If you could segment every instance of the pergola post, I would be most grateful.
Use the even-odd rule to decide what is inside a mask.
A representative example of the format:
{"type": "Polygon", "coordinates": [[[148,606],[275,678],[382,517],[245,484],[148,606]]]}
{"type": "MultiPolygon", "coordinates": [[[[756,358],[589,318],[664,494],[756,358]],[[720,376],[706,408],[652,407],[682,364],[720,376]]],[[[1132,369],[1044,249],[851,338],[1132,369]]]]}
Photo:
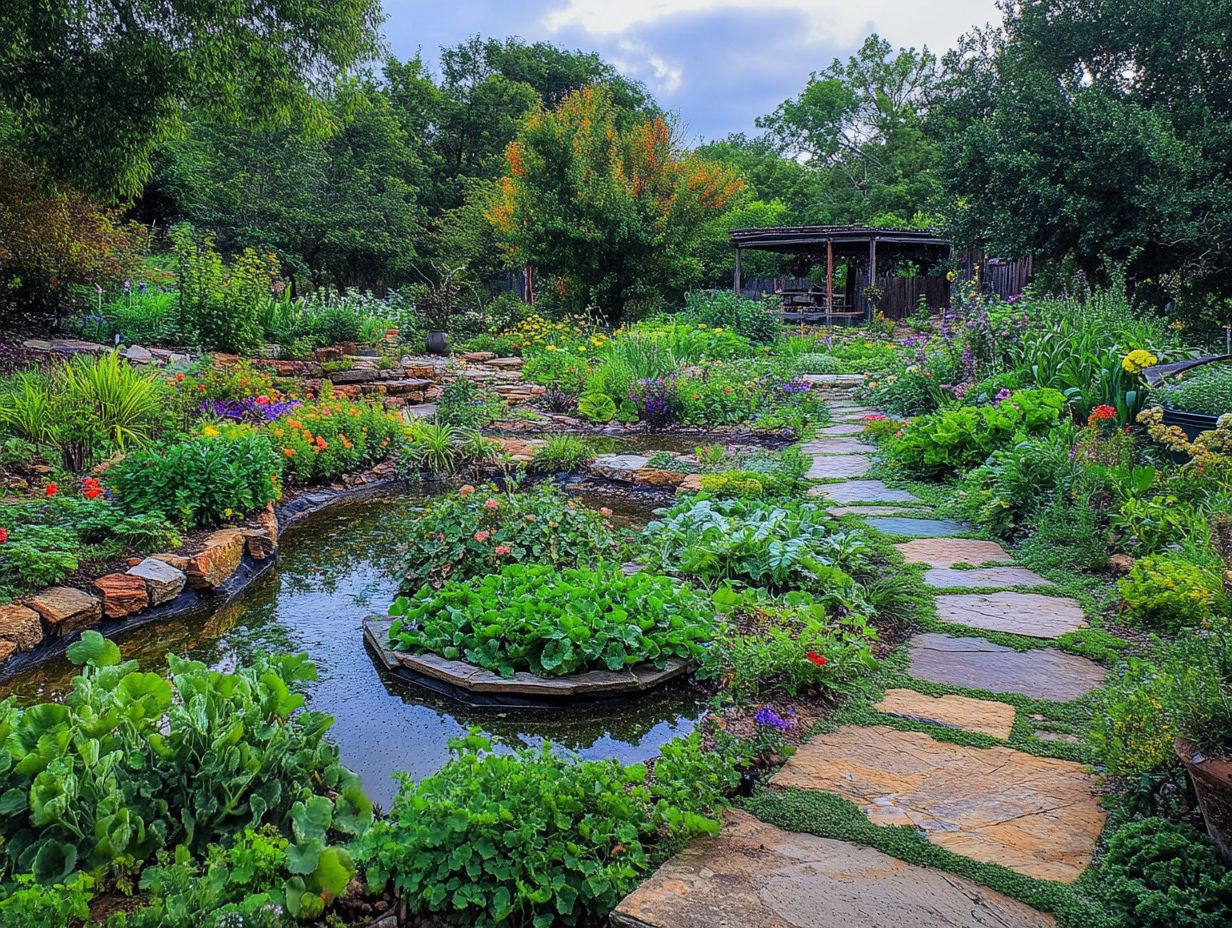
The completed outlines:
{"type": "Polygon", "coordinates": [[[738,245],[735,250],[735,266],[733,276],[733,290],[739,296],[742,292],[742,266],[741,262],[742,250],[738,245]]]}
{"type": "Polygon", "coordinates": [[[827,328],[831,326],[832,322],[833,290],[833,239],[828,237],[826,250],[827,258],[826,283],[826,324],[827,328]]]}
{"type": "Polygon", "coordinates": [[[872,303],[868,291],[876,286],[876,236],[871,236],[869,243],[869,260],[868,283],[865,295],[865,308],[866,322],[872,320],[872,303]]]}

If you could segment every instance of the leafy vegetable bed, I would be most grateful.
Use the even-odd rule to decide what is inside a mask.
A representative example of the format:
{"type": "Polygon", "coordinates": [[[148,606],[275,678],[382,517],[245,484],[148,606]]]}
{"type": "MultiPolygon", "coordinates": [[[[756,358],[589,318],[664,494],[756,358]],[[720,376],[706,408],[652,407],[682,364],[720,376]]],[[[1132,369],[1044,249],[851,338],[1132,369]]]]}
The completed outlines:
{"type": "Polygon", "coordinates": [[[508,677],[521,670],[544,676],[559,676],[597,668],[616,670],[648,661],[661,668],[669,658],[696,659],[713,633],[713,616],[704,601],[691,590],[664,576],[642,573],[626,577],[617,566],[601,564],[597,569],[578,568],[559,571],[544,565],[511,565],[476,582],[450,581],[437,590],[425,584],[415,596],[397,598],[389,611],[396,619],[389,634],[392,647],[409,652],[431,652],[451,660],[463,660],[508,677]]]}

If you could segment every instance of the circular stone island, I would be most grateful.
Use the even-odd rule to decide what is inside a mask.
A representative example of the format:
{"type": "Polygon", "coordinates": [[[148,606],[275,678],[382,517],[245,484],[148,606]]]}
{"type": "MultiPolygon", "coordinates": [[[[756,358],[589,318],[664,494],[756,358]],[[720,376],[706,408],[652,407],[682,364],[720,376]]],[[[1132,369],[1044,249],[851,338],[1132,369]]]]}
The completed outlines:
{"type": "Polygon", "coordinates": [[[687,674],[691,667],[688,661],[670,658],[661,669],[648,662],[617,671],[593,670],[560,677],[542,677],[520,671],[508,678],[464,661],[450,660],[432,653],[414,654],[392,650],[388,645],[392,618],[374,615],[363,622],[364,639],[386,670],[395,675],[466,703],[479,706],[548,707],[563,700],[597,700],[611,697],[637,695],[687,674]]]}

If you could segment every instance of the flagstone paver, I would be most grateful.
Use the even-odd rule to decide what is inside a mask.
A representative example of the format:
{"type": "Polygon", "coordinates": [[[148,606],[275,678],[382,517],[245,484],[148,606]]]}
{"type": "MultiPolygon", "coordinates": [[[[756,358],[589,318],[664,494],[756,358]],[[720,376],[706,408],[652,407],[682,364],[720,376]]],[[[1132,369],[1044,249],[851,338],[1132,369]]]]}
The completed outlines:
{"type": "Polygon", "coordinates": [[[1020,586],[1045,586],[1051,583],[1047,579],[1025,568],[1010,566],[963,570],[947,567],[936,567],[928,569],[923,576],[925,585],[936,589],[949,588],[993,589],[1020,586]]]}
{"type": "Polygon", "coordinates": [[[871,459],[865,455],[851,454],[841,455],[822,455],[814,457],[810,468],[806,474],[807,479],[829,479],[855,477],[862,476],[871,468],[871,459]]]}
{"type": "Polygon", "coordinates": [[[1054,928],[1055,919],[1011,898],[954,874],[906,863],[869,848],[827,838],[789,832],[764,823],[745,812],[730,811],[720,836],[695,840],[618,906],[610,920],[616,928],[867,928],[1054,928]]]}
{"type": "Polygon", "coordinates": [[[853,438],[838,437],[823,439],[818,439],[800,447],[802,451],[809,454],[818,455],[859,453],[864,454],[871,454],[876,452],[877,448],[853,438]]]}
{"type": "Polygon", "coordinates": [[[832,501],[838,503],[922,503],[920,499],[907,491],[891,488],[879,480],[850,480],[845,482],[816,488],[817,494],[825,496],[832,501]]]}
{"type": "Polygon", "coordinates": [[[936,683],[1000,693],[1014,693],[1036,698],[1058,701],[1078,699],[1102,684],[1107,671],[1089,659],[1050,648],[1040,648],[1022,652],[976,637],[954,637],[936,633],[921,633],[909,641],[909,674],[916,678],[936,683]]]}
{"type": "Polygon", "coordinates": [[[855,423],[840,423],[818,429],[817,434],[822,435],[833,435],[848,436],[862,433],[864,431],[863,426],[855,423]]]}
{"type": "Polygon", "coordinates": [[[862,516],[882,516],[886,515],[905,516],[917,516],[927,511],[921,510],[904,509],[900,506],[886,505],[868,505],[864,506],[846,506],[834,507],[827,510],[828,514],[836,518],[840,516],[854,514],[862,516]]]}
{"type": "Polygon", "coordinates": [[[971,527],[965,524],[945,519],[888,517],[870,517],[866,521],[869,526],[887,534],[920,537],[946,537],[970,531],[971,527]]]}
{"type": "Polygon", "coordinates": [[[936,598],[937,618],[941,621],[986,630],[1050,639],[1087,626],[1082,607],[1075,600],[1032,593],[999,592],[987,594],[953,594],[941,595],[936,598]]]}
{"type": "Polygon", "coordinates": [[[914,827],[923,830],[935,844],[973,859],[997,863],[1036,878],[1073,883],[1089,864],[1106,816],[1094,794],[1094,782],[1079,763],[1037,756],[1006,747],[976,748],[938,741],[926,734],[883,726],[845,726],[803,744],[772,779],[771,786],[828,790],[859,804],[874,824],[914,827]]]}
{"type": "Polygon", "coordinates": [[[949,568],[959,564],[977,565],[994,562],[1009,563],[1013,558],[996,542],[967,539],[917,539],[894,546],[903,554],[906,563],[922,563],[934,568],[949,568]]]}
{"type": "Polygon", "coordinates": [[[930,696],[908,689],[891,689],[886,691],[883,698],[875,707],[879,712],[917,721],[979,733],[1002,739],[1009,738],[1015,719],[1015,708],[1009,704],[954,695],[930,696]]]}

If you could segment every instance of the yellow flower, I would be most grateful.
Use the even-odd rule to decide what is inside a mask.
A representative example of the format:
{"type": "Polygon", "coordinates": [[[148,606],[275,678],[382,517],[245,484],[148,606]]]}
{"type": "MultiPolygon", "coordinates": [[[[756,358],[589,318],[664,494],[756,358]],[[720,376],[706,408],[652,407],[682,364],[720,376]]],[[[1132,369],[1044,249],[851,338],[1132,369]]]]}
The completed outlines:
{"type": "Polygon", "coordinates": [[[545,350],[550,351],[554,351],[556,350],[556,346],[552,345],[547,345],[545,350]]]}
{"type": "Polygon", "coordinates": [[[578,346],[577,347],[577,351],[580,352],[584,353],[586,350],[585,346],[580,345],[578,346]]]}
{"type": "Polygon", "coordinates": [[[725,330],[721,327],[717,327],[712,331],[716,334],[720,334],[725,330]]]}
{"type": "Polygon", "coordinates": [[[204,437],[210,438],[219,436],[221,433],[219,429],[211,425],[207,425],[202,431],[204,437]]]}
{"type": "Polygon", "coordinates": [[[699,328],[697,329],[704,329],[707,327],[706,324],[701,324],[699,323],[697,327],[699,328]]]}
{"type": "Polygon", "coordinates": [[[1158,359],[1151,353],[1143,349],[1135,349],[1125,356],[1122,362],[1123,369],[1128,373],[1135,374],[1156,364],[1158,359]]]}

